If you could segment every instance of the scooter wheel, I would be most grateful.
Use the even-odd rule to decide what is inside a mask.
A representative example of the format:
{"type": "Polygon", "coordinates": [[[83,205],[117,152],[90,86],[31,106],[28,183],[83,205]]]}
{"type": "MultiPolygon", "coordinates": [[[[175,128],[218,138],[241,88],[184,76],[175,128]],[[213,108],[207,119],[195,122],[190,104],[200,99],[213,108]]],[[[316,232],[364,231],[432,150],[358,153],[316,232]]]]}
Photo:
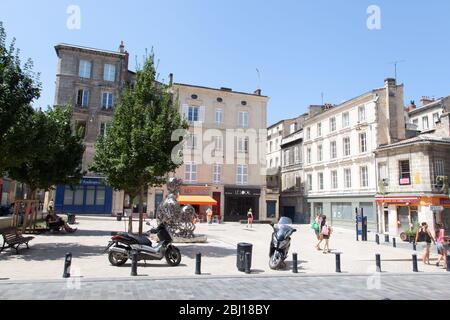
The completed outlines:
{"type": "Polygon", "coordinates": [[[175,247],[169,247],[166,251],[165,256],[166,260],[169,265],[174,267],[179,265],[181,262],[181,253],[179,249],[175,247]]]}
{"type": "Polygon", "coordinates": [[[108,258],[112,266],[122,266],[127,262],[128,258],[124,257],[122,254],[115,252],[109,252],[108,258]]]}
{"type": "Polygon", "coordinates": [[[271,257],[269,261],[269,265],[272,270],[276,270],[280,269],[281,266],[283,261],[280,253],[276,251],[271,257]]]}

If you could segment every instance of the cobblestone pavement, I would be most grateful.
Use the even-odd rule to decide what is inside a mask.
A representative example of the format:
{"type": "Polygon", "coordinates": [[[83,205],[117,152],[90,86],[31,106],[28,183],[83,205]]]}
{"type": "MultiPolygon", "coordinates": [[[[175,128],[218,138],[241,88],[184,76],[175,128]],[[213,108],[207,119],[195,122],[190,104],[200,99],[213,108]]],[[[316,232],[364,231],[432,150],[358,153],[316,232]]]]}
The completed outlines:
{"type": "Polygon", "coordinates": [[[362,275],[332,275],[310,276],[302,275],[294,276],[266,277],[256,276],[204,278],[199,277],[170,279],[149,279],[141,278],[85,280],[75,279],[44,282],[12,282],[0,281],[0,300],[16,299],[85,300],[106,300],[110,299],[137,300],[318,300],[439,300],[450,299],[449,274],[418,274],[414,275],[386,274],[377,274],[372,276],[362,275]]]}

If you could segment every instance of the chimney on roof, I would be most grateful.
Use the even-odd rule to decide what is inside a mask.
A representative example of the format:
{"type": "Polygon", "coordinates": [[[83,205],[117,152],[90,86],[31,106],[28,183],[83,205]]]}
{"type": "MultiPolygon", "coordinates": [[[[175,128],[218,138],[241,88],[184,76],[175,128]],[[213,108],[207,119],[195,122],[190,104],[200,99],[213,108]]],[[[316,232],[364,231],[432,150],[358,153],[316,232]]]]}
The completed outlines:
{"type": "Polygon", "coordinates": [[[396,79],[394,78],[388,78],[386,79],[385,80],[385,86],[387,87],[396,86],[396,79]]]}
{"type": "Polygon", "coordinates": [[[119,52],[121,53],[125,53],[125,48],[124,43],[122,40],[121,43],[119,47],[119,52]]]}
{"type": "Polygon", "coordinates": [[[435,101],[434,97],[432,100],[431,98],[427,96],[423,96],[421,99],[422,106],[428,105],[429,104],[435,101]]]}
{"type": "Polygon", "coordinates": [[[260,89],[256,89],[258,90],[255,90],[254,94],[260,96],[261,96],[262,92],[262,90],[260,89]]]}
{"type": "Polygon", "coordinates": [[[169,86],[172,87],[173,85],[173,75],[174,77],[173,73],[170,73],[169,76],[169,86]]]}

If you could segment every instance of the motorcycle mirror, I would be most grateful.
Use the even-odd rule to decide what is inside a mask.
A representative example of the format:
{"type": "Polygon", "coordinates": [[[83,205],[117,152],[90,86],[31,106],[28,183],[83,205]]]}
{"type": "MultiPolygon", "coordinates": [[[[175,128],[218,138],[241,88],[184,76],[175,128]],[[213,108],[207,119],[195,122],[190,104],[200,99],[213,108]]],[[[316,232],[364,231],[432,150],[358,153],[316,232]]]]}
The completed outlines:
{"type": "Polygon", "coordinates": [[[151,226],[151,223],[150,222],[146,222],[147,227],[148,226],[151,226]]]}

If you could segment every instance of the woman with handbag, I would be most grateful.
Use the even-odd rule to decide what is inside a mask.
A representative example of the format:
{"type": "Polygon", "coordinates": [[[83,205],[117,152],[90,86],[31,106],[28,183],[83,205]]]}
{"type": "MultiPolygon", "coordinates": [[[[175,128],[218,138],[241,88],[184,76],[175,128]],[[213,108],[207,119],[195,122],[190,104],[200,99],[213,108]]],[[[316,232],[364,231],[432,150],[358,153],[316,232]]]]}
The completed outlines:
{"type": "Polygon", "coordinates": [[[437,224],[436,229],[436,240],[438,255],[438,261],[436,264],[437,267],[439,267],[442,260],[444,261],[444,266],[446,266],[447,260],[447,252],[445,236],[445,230],[443,224],[437,224]]]}
{"type": "Polygon", "coordinates": [[[320,246],[321,242],[320,229],[321,219],[321,215],[317,213],[314,221],[311,225],[311,228],[314,230],[317,240],[320,242],[315,246],[318,251],[322,250],[321,249],[320,246]]]}
{"type": "Polygon", "coordinates": [[[423,245],[423,253],[422,260],[424,264],[426,264],[430,265],[430,253],[431,243],[432,243],[436,244],[434,239],[428,227],[428,224],[424,222],[423,224],[422,222],[422,227],[418,229],[416,236],[416,243],[421,242],[423,245]]]}
{"type": "Polygon", "coordinates": [[[332,231],[331,227],[328,225],[326,216],[322,216],[321,229],[321,233],[320,231],[321,237],[321,239],[325,241],[325,245],[323,251],[324,254],[331,253],[331,251],[329,247],[329,241],[332,231]]]}

